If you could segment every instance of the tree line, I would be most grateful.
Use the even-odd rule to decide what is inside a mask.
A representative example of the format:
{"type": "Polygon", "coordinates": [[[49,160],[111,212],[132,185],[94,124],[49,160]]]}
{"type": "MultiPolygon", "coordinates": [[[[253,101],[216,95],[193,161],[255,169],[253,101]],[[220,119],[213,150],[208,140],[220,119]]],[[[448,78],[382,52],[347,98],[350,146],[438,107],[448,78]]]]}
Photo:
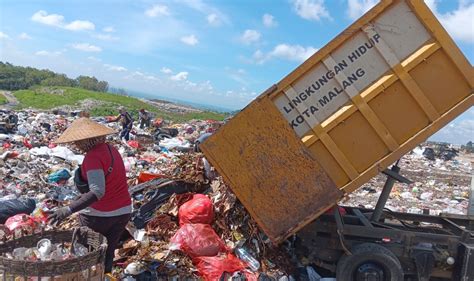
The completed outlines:
{"type": "Polygon", "coordinates": [[[18,90],[27,89],[33,86],[56,86],[77,87],[89,90],[103,92],[107,92],[109,88],[108,81],[100,81],[95,77],[83,76],[79,76],[75,79],[71,79],[64,74],[60,74],[49,70],[42,70],[31,67],[27,67],[15,66],[7,62],[0,62],[0,89],[13,91],[18,90]]]}

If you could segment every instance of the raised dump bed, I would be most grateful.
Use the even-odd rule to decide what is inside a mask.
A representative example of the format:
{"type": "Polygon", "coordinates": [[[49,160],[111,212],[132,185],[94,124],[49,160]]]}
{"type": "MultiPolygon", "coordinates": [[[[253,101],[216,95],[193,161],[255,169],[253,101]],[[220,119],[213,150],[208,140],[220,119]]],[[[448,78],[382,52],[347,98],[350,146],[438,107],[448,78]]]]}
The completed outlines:
{"type": "Polygon", "coordinates": [[[473,105],[474,70],[465,57],[422,0],[389,0],[381,2],[278,83],[262,94],[201,145],[201,149],[223,177],[266,234],[275,242],[281,241],[315,219],[347,193],[352,192],[473,105]]]}

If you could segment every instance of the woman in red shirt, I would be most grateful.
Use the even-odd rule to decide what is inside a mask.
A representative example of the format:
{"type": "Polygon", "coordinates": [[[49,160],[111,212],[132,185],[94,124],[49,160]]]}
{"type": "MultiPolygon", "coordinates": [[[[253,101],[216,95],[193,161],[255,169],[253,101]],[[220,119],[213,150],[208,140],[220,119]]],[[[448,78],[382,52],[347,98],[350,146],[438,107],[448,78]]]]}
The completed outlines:
{"type": "Polygon", "coordinates": [[[75,182],[82,195],[68,206],[60,208],[49,217],[51,223],[56,224],[75,212],[80,212],[79,218],[81,225],[86,226],[103,235],[107,238],[108,245],[105,262],[105,273],[111,273],[115,249],[128,221],[132,210],[125,169],[121,155],[114,147],[106,142],[106,135],[116,133],[111,129],[86,118],[79,118],[73,122],[54,143],[71,143],[84,153],[85,157],[80,170],[75,174],[75,182]]]}

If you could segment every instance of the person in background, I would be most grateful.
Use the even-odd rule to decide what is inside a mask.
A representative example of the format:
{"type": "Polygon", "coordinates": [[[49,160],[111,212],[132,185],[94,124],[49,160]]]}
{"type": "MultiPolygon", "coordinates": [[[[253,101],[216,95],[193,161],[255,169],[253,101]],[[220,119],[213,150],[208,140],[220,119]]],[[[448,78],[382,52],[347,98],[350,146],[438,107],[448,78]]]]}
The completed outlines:
{"type": "Polygon", "coordinates": [[[131,115],[126,111],[124,107],[119,107],[119,115],[115,118],[109,121],[111,122],[115,122],[119,121],[122,125],[122,129],[119,135],[121,139],[125,139],[127,142],[130,138],[130,131],[132,130],[133,126],[133,119],[131,115]]]}
{"type": "Polygon", "coordinates": [[[115,133],[112,129],[97,123],[87,118],[79,118],[73,122],[55,142],[57,144],[70,143],[85,154],[82,166],[75,171],[74,182],[81,195],[78,199],[71,202],[69,206],[61,207],[48,217],[49,223],[55,226],[73,213],[79,212],[79,219],[81,226],[86,226],[106,237],[108,244],[105,260],[105,273],[111,273],[114,253],[120,238],[131,216],[132,207],[123,160],[116,148],[106,142],[106,136],[115,133]]]}
{"type": "Polygon", "coordinates": [[[149,128],[150,127],[151,117],[149,112],[145,111],[143,108],[139,110],[139,125],[140,129],[147,128],[149,128]]]}

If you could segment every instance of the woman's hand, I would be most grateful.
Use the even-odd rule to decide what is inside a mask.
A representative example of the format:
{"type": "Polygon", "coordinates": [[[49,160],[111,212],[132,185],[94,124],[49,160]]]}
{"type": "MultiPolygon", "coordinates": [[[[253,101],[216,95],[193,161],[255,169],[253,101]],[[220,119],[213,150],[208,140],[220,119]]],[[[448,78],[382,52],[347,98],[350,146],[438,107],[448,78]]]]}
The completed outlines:
{"type": "Polygon", "coordinates": [[[56,226],[66,218],[72,214],[72,212],[70,208],[66,206],[67,207],[62,207],[58,209],[52,214],[48,216],[48,222],[52,225],[56,226]]]}

